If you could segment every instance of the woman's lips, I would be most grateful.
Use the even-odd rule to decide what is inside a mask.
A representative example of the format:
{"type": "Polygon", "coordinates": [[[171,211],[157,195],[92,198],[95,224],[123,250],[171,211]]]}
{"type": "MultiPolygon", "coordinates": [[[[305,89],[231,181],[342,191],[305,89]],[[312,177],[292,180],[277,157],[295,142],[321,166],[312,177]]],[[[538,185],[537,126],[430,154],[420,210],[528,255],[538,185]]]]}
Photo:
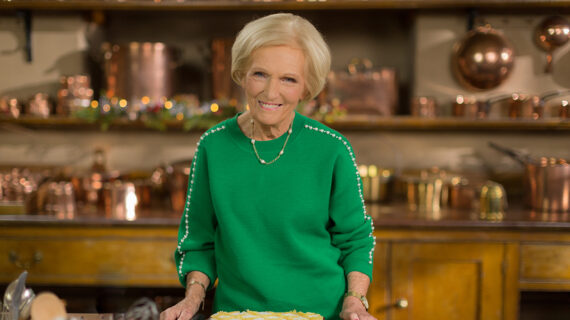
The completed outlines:
{"type": "Polygon", "coordinates": [[[259,105],[262,109],[271,111],[279,109],[282,105],[283,104],[270,103],[259,101],[258,102],[259,105]]]}

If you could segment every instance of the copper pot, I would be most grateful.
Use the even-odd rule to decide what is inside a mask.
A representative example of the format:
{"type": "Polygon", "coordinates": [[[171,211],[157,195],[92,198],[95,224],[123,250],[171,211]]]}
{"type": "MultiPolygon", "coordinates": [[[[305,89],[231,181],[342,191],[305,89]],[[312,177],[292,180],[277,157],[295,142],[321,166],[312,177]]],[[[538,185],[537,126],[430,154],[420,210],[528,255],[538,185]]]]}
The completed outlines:
{"type": "Polygon", "coordinates": [[[547,53],[547,63],[545,68],[545,72],[548,73],[552,72],[553,51],[567,43],[570,37],[570,23],[564,17],[558,16],[552,16],[543,20],[535,29],[534,36],[535,41],[539,48],[544,49],[547,53]]]}
{"type": "Polygon", "coordinates": [[[435,118],[438,114],[437,106],[437,102],[434,97],[424,96],[419,96],[411,98],[410,108],[410,112],[412,116],[424,118],[435,118]]]}
{"type": "Polygon", "coordinates": [[[570,212],[570,164],[565,159],[546,158],[542,157],[537,163],[525,163],[525,187],[527,203],[531,208],[543,212],[570,212]]]}
{"type": "Polygon", "coordinates": [[[570,96],[570,90],[563,90],[559,91],[556,91],[543,94],[541,98],[540,104],[537,110],[537,118],[552,119],[561,119],[570,118],[569,106],[570,96]]]}
{"type": "Polygon", "coordinates": [[[186,195],[188,187],[189,176],[191,168],[192,159],[187,159],[183,160],[177,161],[165,166],[157,167],[152,174],[151,180],[154,185],[155,189],[164,191],[165,196],[169,198],[169,207],[175,212],[183,212],[186,201],[186,195]]]}
{"type": "Polygon", "coordinates": [[[448,192],[448,207],[455,209],[468,210],[476,208],[477,192],[479,188],[479,184],[469,181],[467,178],[459,176],[455,176],[448,180],[447,184],[448,192]]]}
{"type": "Polygon", "coordinates": [[[348,66],[348,71],[331,71],[327,78],[327,85],[325,89],[326,95],[326,104],[333,108],[341,107],[346,109],[348,113],[359,114],[371,114],[383,116],[390,116],[396,113],[398,105],[398,81],[397,70],[393,68],[373,68],[371,60],[354,58],[348,66]]]}
{"type": "Polygon", "coordinates": [[[455,100],[452,104],[452,115],[455,117],[460,117],[469,119],[473,119],[482,118],[486,116],[482,109],[480,102],[473,97],[466,97],[462,95],[458,95],[455,100]]]}
{"type": "Polygon", "coordinates": [[[494,88],[500,85],[510,74],[512,70],[514,62],[514,48],[504,36],[487,25],[488,26],[479,27],[467,33],[465,37],[454,46],[451,63],[454,74],[461,85],[472,90],[486,90],[494,88]]]}
{"type": "Polygon", "coordinates": [[[525,167],[525,175],[524,179],[525,189],[525,198],[529,207],[542,212],[570,212],[570,165],[567,160],[561,159],[541,157],[538,161],[528,156],[507,148],[490,143],[491,147],[508,155],[520,163],[525,167]]]}
{"type": "Polygon", "coordinates": [[[173,93],[174,70],[177,66],[176,62],[178,53],[174,48],[162,43],[140,42],[132,42],[128,44],[117,44],[103,43],[103,49],[104,57],[105,85],[106,93],[108,97],[115,97],[128,99],[131,102],[141,101],[142,97],[148,97],[152,103],[159,103],[163,97],[170,97],[173,93]]]}

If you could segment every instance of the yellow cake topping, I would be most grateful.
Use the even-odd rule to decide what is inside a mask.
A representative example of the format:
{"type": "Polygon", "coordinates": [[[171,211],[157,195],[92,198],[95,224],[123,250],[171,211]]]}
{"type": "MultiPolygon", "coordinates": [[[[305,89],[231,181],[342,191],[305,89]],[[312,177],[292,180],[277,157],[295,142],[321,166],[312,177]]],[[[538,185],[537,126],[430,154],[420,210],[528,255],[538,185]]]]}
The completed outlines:
{"type": "Polygon", "coordinates": [[[230,319],[247,319],[251,320],[264,319],[271,319],[280,320],[284,319],[289,320],[323,320],[324,318],[320,315],[314,313],[310,313],[298,312],[294,310],[289,312],[257,312],[247,310],[249,311],[243,312],[236,311],[232,312],[217,312],[209,318],[213,320],[230,319]]]}

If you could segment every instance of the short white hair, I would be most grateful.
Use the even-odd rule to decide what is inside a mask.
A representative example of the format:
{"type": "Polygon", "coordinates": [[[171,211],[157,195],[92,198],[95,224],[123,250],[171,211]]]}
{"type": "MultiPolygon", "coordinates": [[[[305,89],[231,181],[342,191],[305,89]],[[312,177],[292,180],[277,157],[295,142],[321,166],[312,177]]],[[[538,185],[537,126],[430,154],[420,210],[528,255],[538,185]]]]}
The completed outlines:
{"type": "Polygon", "coordinates": [[[305,57],[305,83],[307,94],[303,99],[307,101],[317,96],[326,83],[326,78],[330,70],[331,60],[330,50],[319,31],[305,18],[289,13],[276,13],[249,22],[238,34],[232,48],[232,57],[231,74],[232,78],[237,84],[241,85],[246,72],[250,65],[252,52],[261,47],[285,45],[301,49],[305,57]]]}

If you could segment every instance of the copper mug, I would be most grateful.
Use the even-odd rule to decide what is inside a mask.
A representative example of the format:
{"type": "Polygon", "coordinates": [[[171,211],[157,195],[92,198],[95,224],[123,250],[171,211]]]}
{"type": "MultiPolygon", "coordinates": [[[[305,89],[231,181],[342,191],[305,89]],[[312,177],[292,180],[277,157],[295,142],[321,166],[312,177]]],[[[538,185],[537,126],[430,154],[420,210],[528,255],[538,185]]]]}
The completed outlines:
{"type": "Polygon", "coordinates": [[[435,97],[420,96],[412,98],[410,106],[410,112],[412,116],[424,118],[433,118],[437,116],[437,103],[435,97]]]}
{"type": "Polygon", "coordinates": [[[43,93],[37,93],[30,99],[27,105],[26,114],[27,114],[42,118],[48,118],[52,112],[52,105],[47,94],[43,93]]]}
{"type": "Polygon", "coordinates": [[[134,183],[116,180],[115,181],[105,184],[105,209],[106,217],[114,219],[131,221],[137,218],[139,200],[134,183]]]}
{"type": "Polygon", "coordinates": [[[481,104],[473,97],[468,97],[461,95],[457,95],[455,100],[452,105],[452,115],[455,117],[460,117],[470,119],[474,119],[486,117],[481,107],[481,104]]]}
{"type": "Polygon", "coordinates": [[[0,115],[5,115],[12,118],[19,118],[22,109],[17,98],[8,96],[2,96],[0,99],[0,115]]]}
{"type": "Polygon", "coordinates": [[[513,93],[509,102],[509,108],[508,112],[509,118],[537,119],[539,116],[538,111],[540,107],[541,102],[540,97],[533,95],[528,95],[513,93]]]}
{"type": "Polygon", "coordinates": [[[75,217],[77,213],[77,211],[74,188],[72,183],[67,181],[52,181],[41,186],[38,192],[38,201],[39,213],[42,214],[52,215],[60,219],[71,219],[75,217]]]}

